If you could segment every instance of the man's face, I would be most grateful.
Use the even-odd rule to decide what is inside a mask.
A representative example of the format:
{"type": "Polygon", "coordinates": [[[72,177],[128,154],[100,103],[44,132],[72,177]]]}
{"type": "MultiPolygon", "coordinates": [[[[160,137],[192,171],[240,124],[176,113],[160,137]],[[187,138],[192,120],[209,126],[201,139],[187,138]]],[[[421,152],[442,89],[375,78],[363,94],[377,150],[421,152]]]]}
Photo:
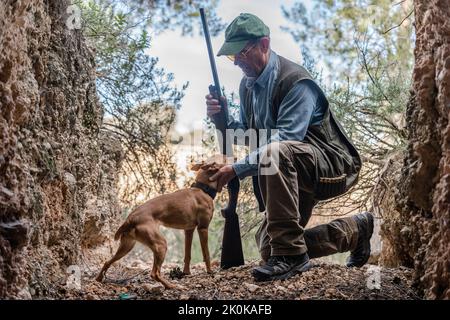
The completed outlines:
{"type": "Polygon", "coordinates": [[[247,77],[258,77],[264,68],[265,67],[264,56],[263,52],[262,52],[258,42],[254,43],[254,42],[248,44],[242,51],[237,54],[233,56],[234,64],[240,67],[241,69],[247,77]]]}

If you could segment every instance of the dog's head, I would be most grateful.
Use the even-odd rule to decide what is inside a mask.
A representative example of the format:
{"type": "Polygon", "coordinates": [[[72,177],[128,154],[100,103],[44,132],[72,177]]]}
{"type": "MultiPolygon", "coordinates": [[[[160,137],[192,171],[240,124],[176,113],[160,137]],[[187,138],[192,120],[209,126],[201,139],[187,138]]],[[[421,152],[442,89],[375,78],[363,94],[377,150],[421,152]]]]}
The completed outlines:
{"type": "Polygon", "coordinates": [[[209,181],[209,178],[215,174],[219,169],[228,164],[232,164],[234,159],[232,158],[228,158],[224,155],[217,154],[209,158],[205,161],[198,162],[192,165],[190,169],[193,171],[197,171],[196,177],[196,181],[206,184],[215,189],[217,189],[217,181],[209,181]]]}

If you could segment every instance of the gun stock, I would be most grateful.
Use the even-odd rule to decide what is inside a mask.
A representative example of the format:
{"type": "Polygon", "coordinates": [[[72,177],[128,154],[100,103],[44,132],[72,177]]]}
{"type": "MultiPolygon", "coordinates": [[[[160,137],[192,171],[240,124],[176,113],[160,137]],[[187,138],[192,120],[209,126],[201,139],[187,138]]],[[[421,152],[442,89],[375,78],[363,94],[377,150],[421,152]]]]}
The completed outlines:
{"type": "MultiPolygon", "coordinates": [[[[238,215],[236,214],[236,210],[240,185],[239,180],[236,176],[227,184],[229,198],[227,207],[222,210],[222,214],[225,219],[225,223],[222,243],[221,268],[226,269],[235,266],[243,265],[244,261],[242,247],[238,215]]],[[[209,86],[209,91],[212,96],[220,102],[221,107],[221,111],[213,117],[213,122],[220,133],[222,138],[220,145],[221,152],[228,157],[233,157],[231,146],[232,142],[231,138],[227,136],[228,111],[224,102],[218,98],[222,96],[220,86],[217,70],[211,43],[210,36],[205,14],[203,8],[199,8],[206,42],[208,51],[209,59],[213,75],[214,85],[209,86]]]]}

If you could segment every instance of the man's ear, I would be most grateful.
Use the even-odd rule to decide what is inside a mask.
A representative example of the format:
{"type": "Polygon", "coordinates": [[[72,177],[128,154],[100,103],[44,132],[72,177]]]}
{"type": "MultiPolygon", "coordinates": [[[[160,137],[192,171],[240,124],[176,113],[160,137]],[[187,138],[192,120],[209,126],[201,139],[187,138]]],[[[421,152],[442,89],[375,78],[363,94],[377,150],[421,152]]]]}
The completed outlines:
{"type": "Polygon", "coordinates": [[[268,37],[264,37],[260,39],[260,46],[263,52],[266,53],[270,48],[270,38],[268,37]]]}

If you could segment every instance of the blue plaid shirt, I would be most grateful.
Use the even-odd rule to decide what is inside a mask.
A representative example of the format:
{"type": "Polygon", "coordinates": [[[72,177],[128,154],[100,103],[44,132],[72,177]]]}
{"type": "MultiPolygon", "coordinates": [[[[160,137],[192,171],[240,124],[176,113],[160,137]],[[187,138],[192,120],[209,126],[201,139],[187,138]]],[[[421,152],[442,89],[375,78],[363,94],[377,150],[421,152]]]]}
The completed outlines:
{"type": "MultiPolygon", "coordinates": [[[[253,89],[252,106],[253,110],[249,111],[254,115],[255,125],[257,129],[267,129],[267,143],[289,140],[300,141],[304,139],[309,125],[317,124],[322,121],[326,106],[321,105],[318,99],[319,95],[318,90],[307,81],[301,81],[295,84],[282,101],[280,105],[277,119],[273,118],[271,106],[272,95],[279,70],[279,60],[277,54],[273,51],[271,51],[268,63],[263,71],[258,78],[247,78],[246,86],[253,89]],[[271,129],[277,129],[276,133],[271,136],[271,129]]],[[[253,176],[258,174],[257,156],[260,152],[264,142],[262,141],[261,146],[242,159],[233,164],[233,168],[239,178],[242,179],[248,176],[253,176]]],[[[231,116],[229,117],[228,128],[247,130],[249,127],[243,103],[243,97],[239,97],[241,101],[240,108],[239,122],[231,116]]]]}

